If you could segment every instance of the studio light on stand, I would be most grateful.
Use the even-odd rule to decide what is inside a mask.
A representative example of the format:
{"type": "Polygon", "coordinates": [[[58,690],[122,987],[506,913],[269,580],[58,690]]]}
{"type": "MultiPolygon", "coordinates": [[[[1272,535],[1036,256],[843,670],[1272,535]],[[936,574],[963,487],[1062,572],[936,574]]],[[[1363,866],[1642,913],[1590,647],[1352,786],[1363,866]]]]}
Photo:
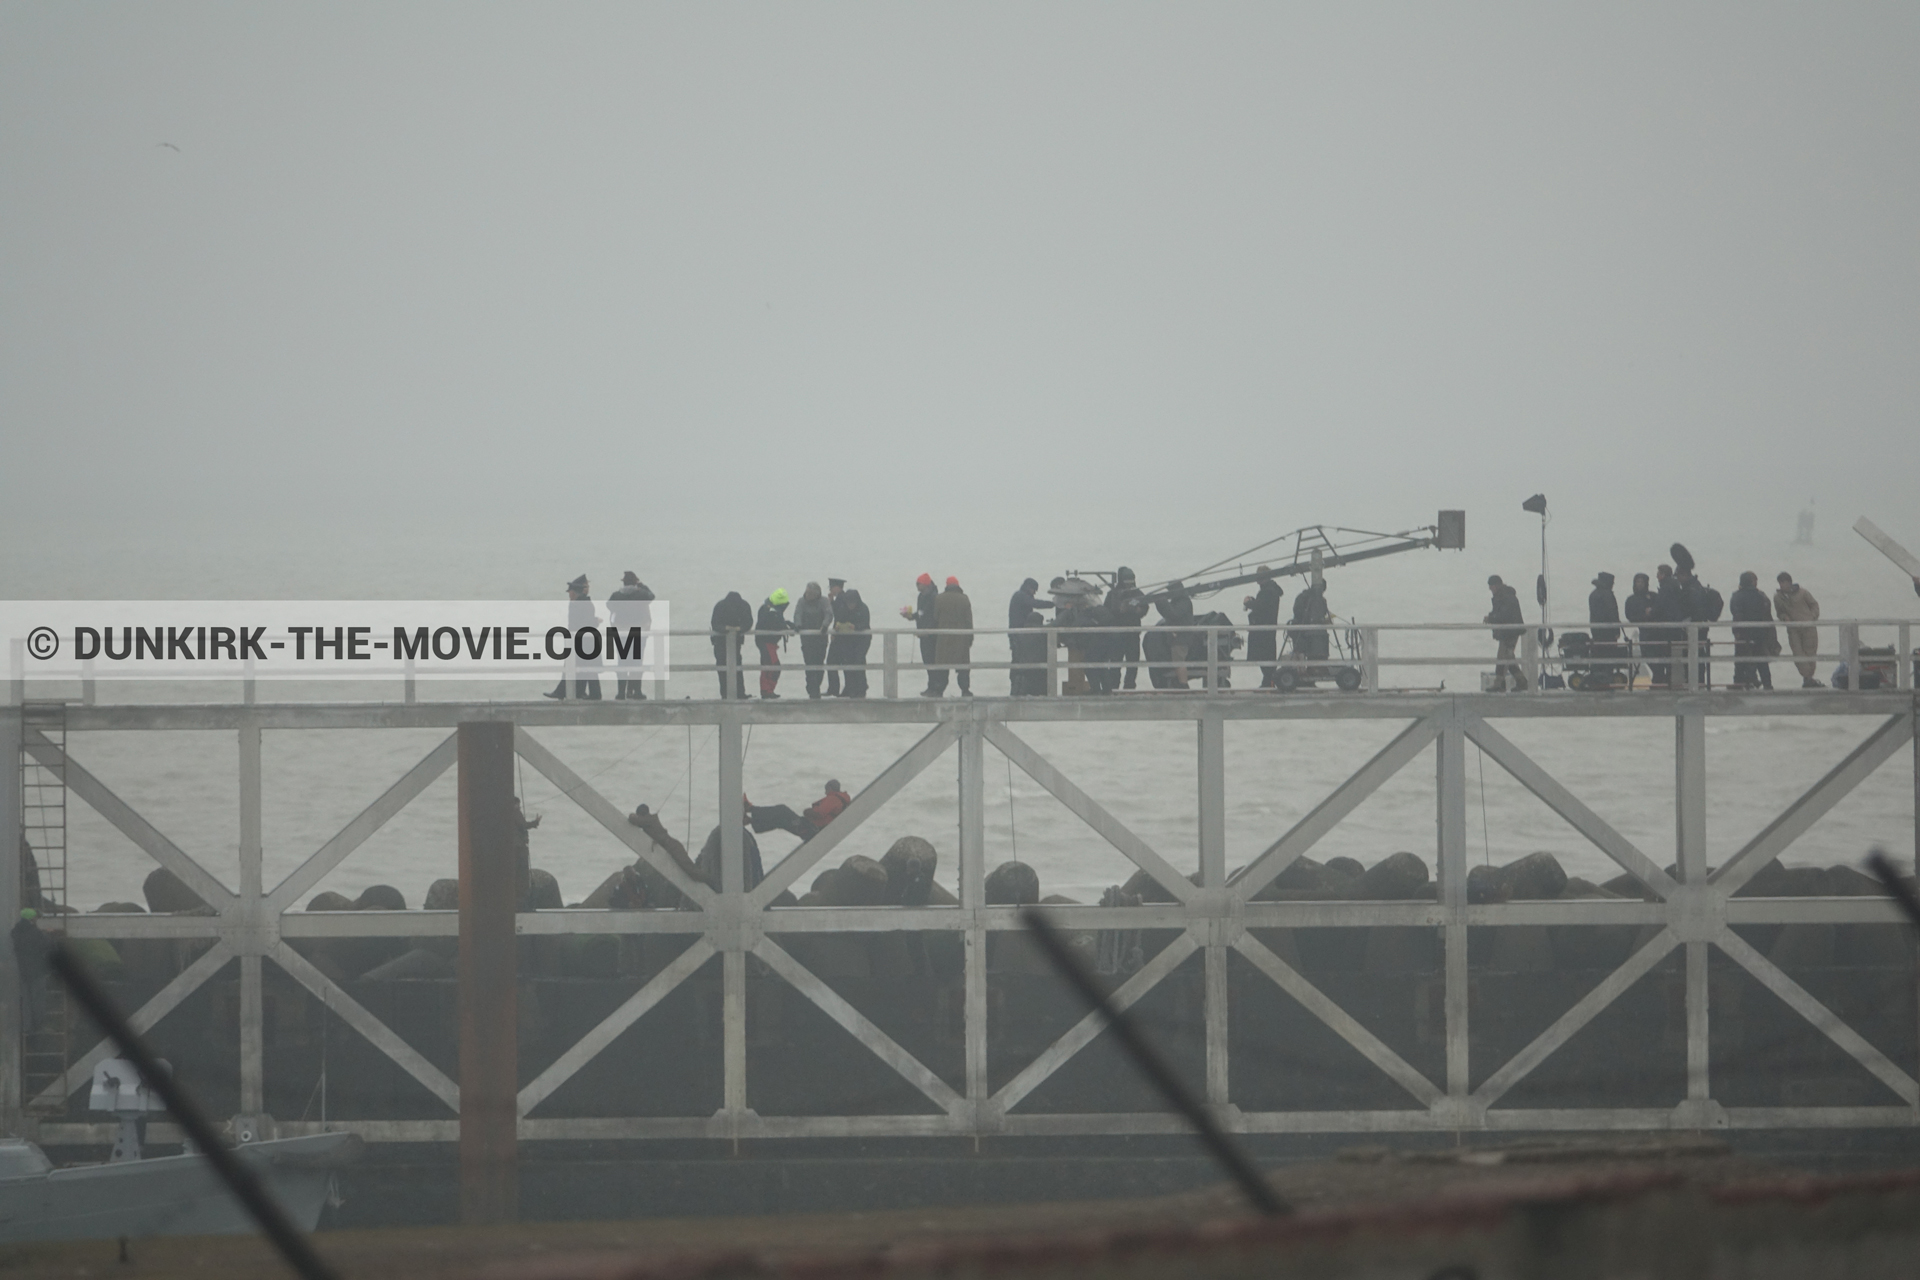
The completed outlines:
{"type": "Polygon", "coordinates": [[[1522,511],[1536,514],[1540,516],[1541,567],[1536,586],[1536,598],[1541,610],[1541,624],[1537,634],[1542,652],[1542,661],[1544,666],[1545,655],[1552,641],[1552,633],[1549,623],[1549,611],[1548,562],[1546,528],[1548,521],[1547,501],[1544,494],[1537,493],[1522,502],[1522,511]]]}

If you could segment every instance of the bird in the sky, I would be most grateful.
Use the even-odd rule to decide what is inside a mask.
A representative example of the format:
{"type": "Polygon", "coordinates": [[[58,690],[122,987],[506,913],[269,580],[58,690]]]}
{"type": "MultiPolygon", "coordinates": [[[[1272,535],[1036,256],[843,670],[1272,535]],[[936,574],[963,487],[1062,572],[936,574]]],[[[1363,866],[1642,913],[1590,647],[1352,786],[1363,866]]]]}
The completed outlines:
{"type": "Polygon", "coordinates": [[[156,146],[172,149],[177,152],[180,152],[180,148],[170,142],[163,141],[156,146]]]}

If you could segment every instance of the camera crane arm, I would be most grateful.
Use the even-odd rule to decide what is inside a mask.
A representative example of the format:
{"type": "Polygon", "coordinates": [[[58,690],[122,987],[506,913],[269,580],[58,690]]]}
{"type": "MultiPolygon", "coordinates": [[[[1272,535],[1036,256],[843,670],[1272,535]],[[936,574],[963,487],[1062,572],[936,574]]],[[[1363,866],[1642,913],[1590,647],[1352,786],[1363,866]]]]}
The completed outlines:
{"type": "MultiPolygon", "coordinates": [[[[1187,596],[1202,596],[1259,580],[1258,566],[1251,559],[1257,552],[1291,543],[1291,559],[1267,566],[1270,577],[1299,576],[1395,554],[1429,548],[1465,549],[1465,515],[1463,511],[1442,511],[1436,524],[1391,534],[1319,525],[1284,534],[1224,560],[1202,568],[1180,581],[1187,596]],[[1207,577],[1224,569],[1225,576],[1207,577]]],[[[1171,580],[1144,592],[1149,603],[1157,604],[1172,598],[1171,580]]],[[[1096,577],[1110,584],[1112,574],[1071,571],[1069,576],[1096,577]]]]}

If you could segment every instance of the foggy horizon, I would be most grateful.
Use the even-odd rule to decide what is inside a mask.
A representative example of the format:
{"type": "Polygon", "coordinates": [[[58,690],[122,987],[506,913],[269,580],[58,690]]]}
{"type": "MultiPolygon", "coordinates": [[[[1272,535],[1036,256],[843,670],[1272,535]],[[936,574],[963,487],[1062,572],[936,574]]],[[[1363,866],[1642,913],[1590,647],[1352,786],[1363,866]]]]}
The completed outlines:
{"type": "Polygon", "coordinates": [[[176,4],[141,7],[9,6],[0,19],[0,201],[9,229],[0,402],[11,430],[0,528],[11,595],[245,594],[542,591],[586,568],[609,587],[624,567],[667,578],[678,560],[731,564],[745,594],[771,574],[823,577],[839,564],[966,572],[1030,556],[1034,573],[1123,560],[1161,577],[1311,522],[1397,530],[1469,510],[1464,577],[1530,578],[1538,528],[1519,499],[1547,491],[1569,558],[1645,543],[1647,569],[1672,538],[1777,556],[1800,509],[1816,498],[1823,547],[1873,556],[1846,528],[1869,513],[1899,539],[1920,539],[1901,486],[1920,352],[1920,17],[1910,7],[1509,9],[1159,7],[336,7],[310,11],[176,4]],[[484,564],[508,552],[528,570],[491,583],[484,564]]]}

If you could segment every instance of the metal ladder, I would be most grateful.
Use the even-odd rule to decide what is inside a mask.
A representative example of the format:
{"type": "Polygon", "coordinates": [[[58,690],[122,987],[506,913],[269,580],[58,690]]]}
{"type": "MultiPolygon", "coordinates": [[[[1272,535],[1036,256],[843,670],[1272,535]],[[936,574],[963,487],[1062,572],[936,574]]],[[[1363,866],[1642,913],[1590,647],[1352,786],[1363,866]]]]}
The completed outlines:
{"type": "MultiPolygon", "coordinates": [[[[21,709],[25,742],[40,749],[39,756],[24,745],[19,762],[21,786],[23,905],[37,907],[43,920],[64,933],[64,913],[68,906],[67,720],[64,702],[26,702],[21,709]]],[[[35,1104],[40,1095],[64,1076],[70,1064],[70,1015],[64,986],[48,978],[40,995],[41,1016],[36,1027],[22,1038],[22,1101],[29,1109],[59,1114],[67,1108],[64,1093],[51,1106],[35,1104]]]]}

